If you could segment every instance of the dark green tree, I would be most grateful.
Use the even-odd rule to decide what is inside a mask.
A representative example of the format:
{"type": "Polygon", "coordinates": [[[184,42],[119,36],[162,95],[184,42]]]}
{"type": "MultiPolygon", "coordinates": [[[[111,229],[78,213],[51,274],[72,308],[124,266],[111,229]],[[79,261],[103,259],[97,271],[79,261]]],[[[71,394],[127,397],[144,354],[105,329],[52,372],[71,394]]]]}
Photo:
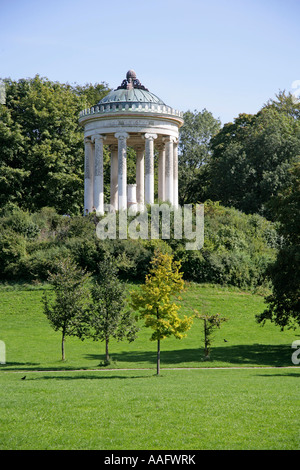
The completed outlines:
{"type": "Polygon", "coordinates": [[[269,275],[272,282],[272,294],[266,298],[268,306],[264,312],[256,317],[259,322],[264,324],[266,320],[270,320],[283,329],[286,327],[291,327],[295,328],[300,326],[300,161],[293,166],[291,173],[291,184],[286,188],[275,198],[271,201],[270,205],[280,224],[279,232],[282,236],[284,241],[282,246],[279,250],[276,260],[269,268],[269,275]]]}
{"type": "Polygon", "coordinates": [[[12,118],[12,110],[3,104],[0,104],[0,207],[3,207],[8,201],[13,202],[20,202],[24,194],[24,182],[30,176],[30,171],[26,170],[23,165],[23,158],[20,157],[24,152],[25,138],[22,134],[22,127],[12,118]]]}
{"type": "Polygon", "coordinates": [[[68,258],[58,263],[56,272],[49,273],[49,280],[53,287],[54,295],[54,299],[50,299],[50,294],[46,291],[43,297],[43,310],[51,325],[55,331],[61,331],[61,342],[62,360],[65,360],[65,340],[67,336],[76,336],[83,339],[86,333],[86,326],[85,321],[89,305],[89,294],[88,281],[91,275],[78,267],[71,258],[68,258]]]}
{"type": "Polygon", "coordinates": [[[124,285],[119,281],[118,274],[118,268],[115,260],[107,253],[99,264],[97,275],[95,276],[91,290],[92,305],[87,320],[90,330],[89,335],[95,340],[105,341],[105,362],[107,365],[110,361],[109,350],[109,343],[111,338],[115,338],[119,341],[125,339],[130,342],[135,340],[138,330],[137,321],[127,307],[126,296],[124,285]]]}
{"type": "Polygon", "coordinates": [[[289,170],[296,158],[300,153],[300,123],[296,111],[292,113],[290,107],[293,101],[289,98],[281,96],[280,102],[273,102],[267,105],[255,115],[240,114],[232,123],[225,124],[221,130],[212,140],[212,148],[213,152],[209,166],[209,180],[210,184],[207,195],[210,199],[218,200],[225,205],[233,206],[247,213],[259,213],[270,218],[271,214],[267,206],[269,200],[278,193],[290,181],[290,174],[289,170]]]}
{"type": "Polygon", "coordinates": [[[211,155],[210,144],[211,138],[220,130],[220,121],[214,118],[212,114],[204,108],[200,113],[196,109],[194,112],[188,111],[184,113],[184,124],[180,130],[178,151],[179,150],[178,160],[179,164],[179,190],[180,204],[196,202],[197,201],[203,201],[207,184],[207,174],[206,169],[211,155]]]}
{"type": "Polygon", "coordinates": [[[32,79],[23,79],[16,81],[5,79],[6,91],[6,103],[0,105],[0,167],[1,171],[0,184],[0,202],[2,206],[9,201],[14,201],[24,209],[35,211],[45,206],[53,207],[60,213],[76,214],[82,210],[83,192],[83,176],[84,154],[83,133],[78,122],[79,111],[84,108],[92,105],[109,91],[104,84],[71,87],[69,84],[62,84],[37,76],[32,79]]]}
{"type": "Polygon", "coordinates": [[[83,102],[86,108],[96,105],[99,101],[107,95],[110,90],[107,83],[102,82],[102,83],[79,85],[77,84],[72,87],[76,95],[83,98],[83,102]]]}

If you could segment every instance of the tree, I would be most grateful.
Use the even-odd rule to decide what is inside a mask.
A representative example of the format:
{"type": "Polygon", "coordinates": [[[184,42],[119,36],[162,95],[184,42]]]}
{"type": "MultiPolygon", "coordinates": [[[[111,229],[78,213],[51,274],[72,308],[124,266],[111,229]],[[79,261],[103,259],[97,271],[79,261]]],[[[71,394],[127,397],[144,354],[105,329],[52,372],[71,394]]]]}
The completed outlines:
{"type": "Polygon", "coordinates": [[[83,101],[86,108],[90,107],[95,105],[111,91],[107,83],[104,82],[100,83],[80,85],[75,84],[72,88],[75,94],[83,98],[83,101]]]}
{"type": "Polygon", "coordinates": [[[45,292],[43,299],[44,313],[47,317],[51,325],[55,331],[61,331],[61,340],[62,360],[65,360],[65,340],[67,336],[76,336],[83,339],[86,332],[86,326],[85,321],[89,305],[89,295],[88,282],[90,274],[78,268],[70,257],[58,263],[57,273],[49,273],[49,280],[53,286],[54,294],[55,298],[53,302],[49,300],[49,295],[45,292]]]}
{"type": "Polygon", "coordinates": [[[210,357],[211,346],[212,346],[213,333],[216,328],[220,328],[221,323],[227,321],[226,317],[221,317],[219,313],[215,314],[200,314],[200,313],[196,311],[195,313],[195,317],[201,320],[203,320],[204,332],[204,343],[205,359],[209,359],[210,357]]]}
{"type": "Polygon", "coordinates": [[[100,99],[108,90],[105,85],[90,85],[73,87],[68,84],[61,84],[36,75],[33,79],[22,79],[16,82],[10,79],[5,79],[6,93],[6,104],[0,104],[0,203],[3,207],[9,200],[17,203],[21,208],[36,211],[45,206],[54,207],[59,213],[78,214],[82,209],[83,193],[84,153],[83,132],[78,122],[79,113],[82,109],[95,104],[94,100],[100,99]]]}
{"type": "Polygon", "coordinates": [[[140,317],[144,319],[146,327],[150,327],[154,331],[150,339],[152,341],[157,341],[157,375],[160,375],[160,342],[165,338],[172,336],[180,339],[184,336],[186,331],[191,327],[192,319],[185,316],[182,320],[178,314],[179,306],[172,300],[175,298],[179,299],[178,294],[184,289],[184,282],[180,270],[180,262],[173,261],[173,256],[161,252],[156,250],[153,258],[151,262],[151,267],[149,273],[146,277],[145,283],[141,287],[141,291],[135,292],[131,292],[131,303],[134,309],[139,311],[140,317]]]}
{"type": "Polygon", "coordinates": [[[277,219],[280,224],[279,231],[283,239],[283,243],[278,252],[275,262],[271,264],[268,270],[268,274],[272,283],[272,294],[266,297],[266,302],[268,305],[265,311],[257,316],[257,322],[264,324],[266,320],[270,320],[283,329],[286,327],[295,328],[300,326],[300,159],[293,167],[291,171],[291,184],[286,187],[279,195],[270,202],[270,206],[277,219]]]}
{"type": "Polygon", "coordinates": [[[0,206],[2,207],[8,202],[19,202],[23,195],[24,182],[29,175],[31,173],[23,167],[19,157],[23,150],[25,138],[22,134],[22,129],[20,125],[14,121],[12,114],[12,110],[3,104],[0,104],[0,206]]]}
{"type": "Polygon", "coordinates": [[[88,322],[90,329],[89,335],[96,340],[105,341],[105,360],[108,364],[110,360],[109,353],[109,343],[111,336],[119,341],[126,339],[130,342],[135,340],[138,330],[137,322],[127,307],[126,296],[123,284],[118,280],[118,269],[115,261],[111,256],[107,254],[99,265],[97,275],[94,279],[93,285],[91,290],[92,304],[88,317],[88,322]]]}
{"type": "Polygon", "coordinates": [[[299,98],[297,98],[291,93],[286,93],[285,91],[281,91],[275,95],[276,99],[271,99],[266,103],[265,107],[272,108],[293,118],[297,120],[300,118],[300,102],[299,98]]]}
{"type": "Polygon", "coordinates": [[[281,96],[280,102],[266,105],[255,115],[241,114],[231,123],[225,124],[219,133],[211,140],[212,154],[209,166],[209,187],[206,195],[211,199],[220,201],[223,205],[232,206],[247,213],[259,213],[264,216],[271,217],[268,207],[268,201],[279,192],[290,180],[289,170],[300,151],[300,121],[296,117],[298,113],[292,113],[290,107],[292,102],[287,96],[285,99],[281,96]]]}
{"type": "Polygon", "coordinates": [[[200,113],[196,109],[194,112],[188,111],[184,113],[184,124],[180,130],[178,150],[179,150],[178,158],[179,166],[179,190],[180,204],[195,202],[204,200],[205,188],[207,184],[206,177],[206,169],[211,155],[210,144],[211,138],[220,130],[220,121],[214,118],[212,114],[204,108],[200,113]]]}

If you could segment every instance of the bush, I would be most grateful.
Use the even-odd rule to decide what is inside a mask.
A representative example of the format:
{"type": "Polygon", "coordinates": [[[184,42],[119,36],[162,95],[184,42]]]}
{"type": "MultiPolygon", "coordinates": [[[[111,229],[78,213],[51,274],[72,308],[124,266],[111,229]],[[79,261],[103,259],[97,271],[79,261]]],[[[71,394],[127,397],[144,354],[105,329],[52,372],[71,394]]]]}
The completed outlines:
{"type": "Polygon", "coordinates": [[[235,209],[224,207],[209,201],[205,204],[204,239],[204,247],[199,251],[185,251],[183,244],[175,250],[175,258],[181,260],[185,279],[197,282],[203,282],[225,284],[230,284],[241,288],[254,287],[266,283],[266,270],[270,262],[274,260],[280,241],[274,224],[257,215],[247,215],[235,209]]]}
{"type": "Polygon", "coordinates": [[[1,220],[1,225],[6,229],[11,229],[14,233],[20,234],[29,239],[33,239],[37,237],[40,231],[39,227],[33,220],[31,215],[27,212],[20,209],[14,205],[8,205],[3,209],[4,216],[1,220]]]}
{"type": "Polygon", "coordinates": [[[34,251],[31,255],[27,257],[22,259],[18,265],[18,270],[15,269],[15,277],[17,277],[28,280],[32,280],[47,281],[49,274],[49,272],[56,273],[56,269],[59,261],[67,258],[71,254],[67,247],[55,245],[47,249],[42,249],[34,251]]]}
{"type": "Polygon", "coordinates": [[[97,267],[107,252],[117,260],[120,276],[124,279],[143,282],[149,268],[149,264],[156,247],[173,255],[175,260],[181,260],[185,280],[190,281],[225,284],[229,284],[243,288],[254,288],[265,285],[267,268],[275,259],[277,250],[281,243],[275,225],[257,214],[247,215],[235,209],[225,207],[207,200],[205,204],[204,236],[204,247],[199,251],[186,251],[185,246],[186,240],[154,240],[132,239],[101,240],[97,238],[95,231],[96,221],[93,216],[89,217],[76,216],[72,217],[58,215],[54,209],[44,208],[33,214],[21,211],[13,205],[6,208],[0,219],[0,231],[1,237],[0,246],[1,276],[4,280],[7,276],[16,280],[20,278],[46,280],[48,271],[55,269],[56,260],[71,255],[79,266],[93,273],[97,273],[97,267]],[[37,227],[36,234],[32,237],[30,233],[34,234],[34,227],[37,227]]]}
{"type": "Polygon", "coordinates": [[[14,272],[21,260],[25,258],[26,254],[26,242],[24,236],[20,234],[16,233],[10,229],[3,230],[3,226],[0,230],[0,262],[1,270],[0,275],[2,279],[8,278],[9,279],[14,278],[14,272]]]}

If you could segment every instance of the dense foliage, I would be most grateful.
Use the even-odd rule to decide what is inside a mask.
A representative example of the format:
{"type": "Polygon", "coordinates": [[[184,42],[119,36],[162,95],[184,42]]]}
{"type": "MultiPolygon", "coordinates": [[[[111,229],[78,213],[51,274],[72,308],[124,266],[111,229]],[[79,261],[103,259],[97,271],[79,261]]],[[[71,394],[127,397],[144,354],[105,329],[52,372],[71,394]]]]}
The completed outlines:
{"type": "Polygon", "coordinates": [[[289,170],[300,154],[300,138],[299,103],[295,103],[290,95],[280,94],[277,98],[265,106],[255,115],[240,114],[232,123],[225,124],[219,133],[214,136],[211,141],[212,155],[209,167],[209,188],[206,195],[214,200],[218,200],[227,206],[233,206],[247,213],[259,213],[269,218],[273,216],[268,207],[268,203],[273,196],[277,195],[290,180],[290,174],[289,170]]]}
{"type": "Polygon", "coordinates": [[[9,79],[5,80],[6,90],[6,105],[0,104],[0,207],[9,202],[14,202],[24,209],[35,211],[45,206],[52,206],[60,213],[76,214],[82,209],[83,191],[83,172],[84,156],[83,133],[78,123],[78,117],[80,110],[99,101],[109,90],[105,84],[78,86],[72,86],[50,81],[37,76],[32,79],[13,81],[9,79]]]}
{"type": "Polygon", "coordinates": [[[219,120],[215,119],[211,113],[204,108],[200,113],[196,109],[194,112],[188,111],[184,113],[184,123],[180,130],[178,149],[178,161],[179,165],[178,169],[179,183],[179,204],[189,203],[204,202],[208,184],[208,170],[211,157],[211,148],[210,144],[212,137],[219,132],[221,125],[219,120]]]}
{"type": "Polygon", "coordinates": [[[271,206],[274,213],[280,224],[279,228],[279,232],[282,236],[283,242],[274,263],[270,264],[268,274],[272,282],[272,294],[266,298],[268,307],[262,314],[258,316],[258,321],[263,322],[270,320],[282,328],[287,326],[296,328],[300,326],[300,161],[291,169],[291,184],[286,187],[272,202],[271,206]]]}
{"type": "Polygon", "coordinates": [[[273,196],[277,195],[290,180],[290,169],[300,154],[300,105],[291,94],[280,92],[274,100],[270,100],[258,113],[252,115],[246,114],[241,114],[231,122],[227,123],[220,129],[220,123],[207,110],[183,113],[185,122],[180,132],[179,149],[179,173],[180,203],[187,203],[203,202],[208,199],[219,201],[224,205],[234,207],[247,213],[258,213],[268,218],[273,218],[272,211],[269,210],[268,203],[273,196]]]}
{"type": "Polygon", "coordinates": [[[255,287],[264,285],[266,280],[265,271],[270,261],[274,261],[281,238],[277,234],[275,225],[258,215],[247,215],[233,208],[227,208],[207,200],[205,206],[204,225],[205,229],[204,246],[201,250],[186,250],[185,240],[172,239],[172,229],[170,240],[154,240],[130,239],[102,240],[97,238],[95,229],[98,219],[92,215],[88,217],[59,215],[53,208],[44,208],[37,212],[30,213],[12,205],[6,206],[2,211],[0,221],[0,236],[1,279],[36,281],[46,281],[48,270],[55,271],[57,261],[70,254],[78,264],[90,272],[98,273],[98,264],[103,258],[105,253],[109,253],[117,259],[120,276],[124,279],[143,281],[148,271],[150,261],[157,246],[174,256],[175,260],[181,261],[183,274],[186,280],[235,285],[241,287],[255,287]]]}

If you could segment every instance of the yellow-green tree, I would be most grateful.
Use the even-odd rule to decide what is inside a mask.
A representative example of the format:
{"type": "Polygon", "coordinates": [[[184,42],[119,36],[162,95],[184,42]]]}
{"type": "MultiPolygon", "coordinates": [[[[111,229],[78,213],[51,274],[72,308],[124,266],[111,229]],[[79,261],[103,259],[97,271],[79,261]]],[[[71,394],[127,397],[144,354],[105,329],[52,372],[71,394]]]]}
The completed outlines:
{"type": "Polygon", "coordinates": [[[144,283],[139,291],[131,292],[131,303],[133,308],[139,312],[140,317],[144,319],[146,328],[147,326],[154,330],[150,340],[157,341],[157,375],[160,375],[160,341],[172,335],[179,339],[185,336],[186,331],[190,329],[193,319],[186,316],[182,319],[178,314],[180,307],[175,301],[175,299],[180,300],[179,294],[184,290],[184,283],[180,269],[180,262],[173,261],[173,256],[156,251],[151,262],[151,267],[144,283]]]}

